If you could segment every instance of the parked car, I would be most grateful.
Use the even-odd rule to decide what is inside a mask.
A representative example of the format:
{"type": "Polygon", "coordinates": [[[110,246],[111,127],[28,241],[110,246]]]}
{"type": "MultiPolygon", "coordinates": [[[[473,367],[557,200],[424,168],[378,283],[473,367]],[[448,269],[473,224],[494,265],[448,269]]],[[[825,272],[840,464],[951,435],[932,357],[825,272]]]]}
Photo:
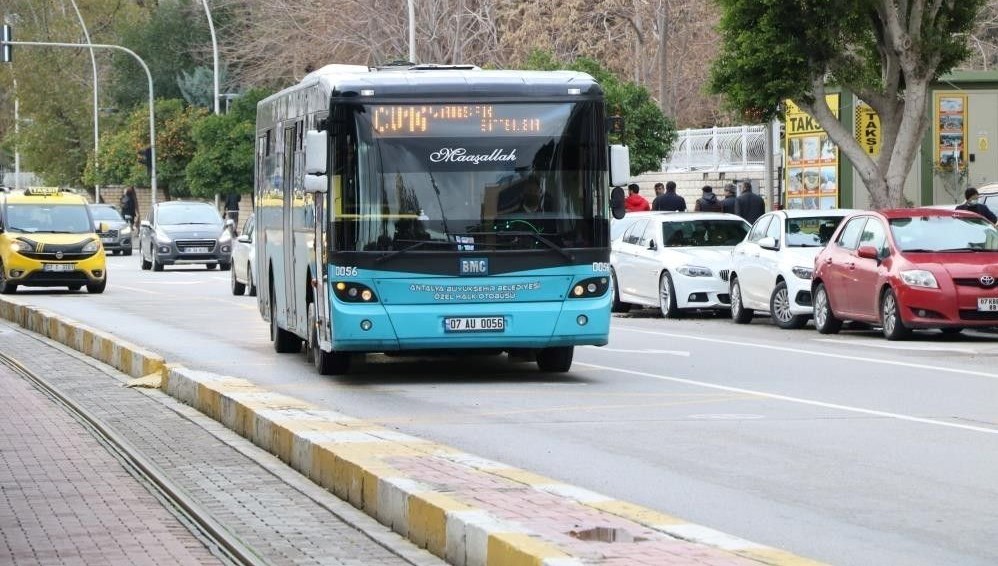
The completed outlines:
{"type": "Polygon", "coordinates": [[[748,233],[750,225],[738,216],[720,213],[681,212],[669,213],[650,213],[631,224],[611,246],[611,272],[613,280],[615,312],[625,312],[634,304],[659,308],[666,318],[676,318],[685,309],[729,309],[729,298],[725,272],[730,268],[732,248],[748,233]]]}
{"type": "Polygon", "coordinates": [[[231,286],[233,295],[242,295],[248,290],[249,296],[256,296],[257,292],[256,259],[256,247],[254,241],[255,215],[251,214],[243,226],[243,232],[237,239],[232,251],[231,286]]]}
{"type": "Polygon", "coordinates": [[[843,321],[858,321],[882,326],[884,336],[890,340],[904,339],[916,328],[939,329],[946,333],[957,333],[966,328],[998,325],[998,230],[983,218],[971,212],[926,208],[857,213],[844,220],[829,243],[816,258],[812,285],[815,326],[820,333],[829,334],[839,332],[843,321]]]}
{"type": "Polygon", "coordinates": [[[224,222],[215,207],[207,203],[179,201],[170,201],[156,204],[141,223],[139,239],[139,252],[142,270],[162,271],[165,265],[188,264],[204,264],[208,270],[218,266],[223,270],[229,270],[231,263],[232,239],[232,224],[224,222]]]}
{"type": "Polygon", "coordinates": [[[854,211],[848,210],[782,210],[768,213],[758,219],[743,242],[737,245],[732,252],[732,267],[729,281],[732,320],[742,325],[751,321],[755,311],[768,312],[776,325],[784,329],[802,328],[812,316],[811,286],[814,258],[827,243],[843,218],[854,211]]]}
{"type": "Polygon", "coordinates": [[[126,255],[132,255],[132,226],[125,220],[114,206],[105,204],[90,204],[89,206],[94,223],[106,252],[111,252],[115,255],[121,254],[126,255]],[[103,232],[99,231],[102,223],[107,230],[103,232]]]}

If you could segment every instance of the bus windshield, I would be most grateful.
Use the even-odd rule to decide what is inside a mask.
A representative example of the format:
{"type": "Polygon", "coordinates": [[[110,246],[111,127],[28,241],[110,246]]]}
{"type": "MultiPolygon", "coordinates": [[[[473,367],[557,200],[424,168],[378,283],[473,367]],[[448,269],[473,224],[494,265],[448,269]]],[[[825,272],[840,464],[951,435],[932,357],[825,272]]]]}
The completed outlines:
{"type": "Polygon", "coordinates": [[[600,109],[595,102],[557,103],[374,105],[359,107],[356,113],[356,155],[349,158],[356,166],[343,171],[338,203],[335,199],[333,219],[340,223],[335,246],[342,251],[395,251],[416,248],[431,250],[533,249],[553,246],[575,248],[597,245],[598,232],[593,221],[603,210],[602,188],[605,182],[605,142],[600,109]]]}

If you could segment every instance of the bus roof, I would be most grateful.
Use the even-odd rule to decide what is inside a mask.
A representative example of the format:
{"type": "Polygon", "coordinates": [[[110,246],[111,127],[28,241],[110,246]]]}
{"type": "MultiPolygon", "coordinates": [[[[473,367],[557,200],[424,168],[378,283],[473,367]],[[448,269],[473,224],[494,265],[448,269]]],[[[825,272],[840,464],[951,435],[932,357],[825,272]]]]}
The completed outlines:
{"type": "Polygon", "coordinates": [[[484,70],[470,66],[421,65],[374,68],[364,66],[335,64],[323,67],[306,75],[300,83],[272,96],[276,99],[288,91],[318,83],[333,96],[351,97],[362,96],[374,99],[424,97],[459,98],[486,96],[492,98],[533,96],[538,97],[599,96],[603,91],[593,77],[585,73],[573,71],[484,70]]]}

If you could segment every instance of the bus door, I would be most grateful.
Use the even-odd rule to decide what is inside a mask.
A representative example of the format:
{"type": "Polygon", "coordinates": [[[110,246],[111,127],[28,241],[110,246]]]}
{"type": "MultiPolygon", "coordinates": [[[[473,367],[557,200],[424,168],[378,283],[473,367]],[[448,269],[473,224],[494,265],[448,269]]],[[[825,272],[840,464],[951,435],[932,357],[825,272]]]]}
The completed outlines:
{"type": "Polygon", "coordinates": [[[329,296],[328,287],[328,278],[327,219],[328,202],[331,197],[330,192],[314,194],[314,243],[315,273],[316,283],[314,296],[316,313],[316,319],[318,323],[318,339],[320,347],[326,350],[331,349],[329,296]]]}
{"type": "Polygon", "coordinates": [[[293,223],[292,219],[294,203],[296,173],[295,169],[297,142],[297,127],[293,125],[284,129],[283,182],[284,189],[283,194],[282,217],[283,235],[281,246],[283,268],[283,275],[285,327],[290,330],[295,328],[295,315],[296,295],[294,255],[295,257],[293,223]]]}

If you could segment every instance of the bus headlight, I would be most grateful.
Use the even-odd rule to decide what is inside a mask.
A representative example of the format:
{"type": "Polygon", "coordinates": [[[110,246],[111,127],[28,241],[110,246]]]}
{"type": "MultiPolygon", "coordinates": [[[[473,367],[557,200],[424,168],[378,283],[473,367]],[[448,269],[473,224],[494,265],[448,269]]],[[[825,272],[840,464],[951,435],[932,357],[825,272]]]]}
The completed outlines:
{"type": "Polygon", "coordinates": [[[569,294],[569,298],[589,298],[601,296],[606,293],[609,288],[610,282],[609,277],[597,277],[583,280],[574,284],[569,294]]]}
{"type": "Polygon", "coordinates": [[[353,282],[347,282],[341,281],[335,283],[333,287],[335,296],[339,299],[345,302],[360,303],[370,303],[377,302],[377,298],[373,291],[368,286],[353,282]]]}

